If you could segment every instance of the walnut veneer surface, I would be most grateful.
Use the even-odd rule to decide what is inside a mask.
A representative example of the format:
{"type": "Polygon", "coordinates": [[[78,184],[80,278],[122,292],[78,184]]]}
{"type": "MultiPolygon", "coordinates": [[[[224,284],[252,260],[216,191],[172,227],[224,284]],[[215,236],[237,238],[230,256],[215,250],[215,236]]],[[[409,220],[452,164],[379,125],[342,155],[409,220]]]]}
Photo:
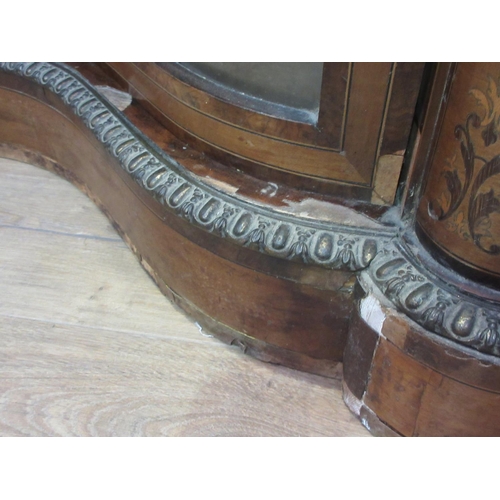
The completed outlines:
{"type": "Polygon", "coordinates": [[[72,185],[49,172],[15,161],[0,158],[0,436],[369,436],[342,401],[340,381],[316,376],[261,362],[200,333],[197,326],[171,305],[150,278],[98,208],[72,185]]]}

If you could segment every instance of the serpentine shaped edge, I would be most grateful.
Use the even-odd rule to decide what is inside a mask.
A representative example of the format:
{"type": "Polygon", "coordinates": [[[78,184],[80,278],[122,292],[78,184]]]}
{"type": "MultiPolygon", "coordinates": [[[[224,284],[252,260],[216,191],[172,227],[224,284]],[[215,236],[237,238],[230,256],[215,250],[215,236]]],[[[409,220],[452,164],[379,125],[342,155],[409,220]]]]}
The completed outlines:
{"type": "Polygon", "coordinates": [[[382,228],[375,233],[366,229],[278,214],[271,209],[231,196],[203,183],[154,144],[125,118],[81,76],[65,65],[53,63],[0,63],[0,70],[17,74],[31,80],[48,89],[63,100],[119,162],[121,166],[140,186],[148,191],[156,200],[179,216],[204,230],[236,243],[279,258],[298,261],[331,269],[354,271],[366,268],[377,253],[381,236],[391,237],[394,233],[390,228],[382,228]]]}
{"type": "Polygon", "coordinates": [[[271,209],[231,196],[203,183],[159,148],[124,117],[80,75],[65,65],[53,63],[0,63],[0,70],[20,75],[48,89],[64,101],[116,159],[124,170],[166,208],[199,228],[240,245],[280,258],[336,270],[363,271],[360,278],[365,287],[378,289],[390,304],[429,331],[480,352],[500,357],[500,308],[494,304],[488,304],[441,284],[431,273],[417,267],[401,248],[394,228],[380,228],[376,233],[372,230],[278,214],[271,209]]]}

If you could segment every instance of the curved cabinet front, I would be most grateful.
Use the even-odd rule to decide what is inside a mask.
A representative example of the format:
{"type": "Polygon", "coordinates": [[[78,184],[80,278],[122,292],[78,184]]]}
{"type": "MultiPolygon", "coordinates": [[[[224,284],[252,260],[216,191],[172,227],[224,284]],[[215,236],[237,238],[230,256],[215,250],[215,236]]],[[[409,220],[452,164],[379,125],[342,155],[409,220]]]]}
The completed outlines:
{"type": "MultiPolygon", "coordinates": [[[[120,111],[106,99],[114,94],[100,84],[121,86],[97,66],[81,68],[93,83],[67,65],[42,63],[0,63],[0,155],[41,166],[61,175],[87,193],[105,213],[163,292],[206,330],[260,359],[330,377],[344,377],[345,401],[372,432],[387,435],[500,435],[497,417],[500,398],[498,379],[500,352],[500,297],[497,290],[480,286],[445,267],[416,238],[412,209],[401,219],[397,206],[389,210],[344,199],[343,205],[321,195],[259,181],[191,148],[153,119],[135,98],[120,111]]],[[[422,137],[427,137],[426,126],[438,124],[432,103],[443,103],[441,90],[435,84],[422,137]]],[[[411,179],[425,174],[430,155],[417,152],[411,179]]],[[[412,180],[407,192],[411,203],[420,202],[419,181],[412,180]]],[[[483,207],[495,208],[492,193],[477,191],[491,202],[483,207]]],[[[495,142],[493,133],[480,135],[490,148],[495,142]]]]}
{"type": "Polygon", "coordinates": [[[262,359],[329,376],[338,377],[351,309],[354,272],[367,266],[375,254],[380,234],[392,235],[390,229],[381,227],[377,230],[337,225],[314,219],[288,216],[262,203],[253,203],[204,183],[152,143],[76,72],[64,65],[27,64],[5,65],[0,73],[1,155],[45,167],[65,177],[86,192],[103,210],[163,291],[206,329],[223,339],[262,359]]]}

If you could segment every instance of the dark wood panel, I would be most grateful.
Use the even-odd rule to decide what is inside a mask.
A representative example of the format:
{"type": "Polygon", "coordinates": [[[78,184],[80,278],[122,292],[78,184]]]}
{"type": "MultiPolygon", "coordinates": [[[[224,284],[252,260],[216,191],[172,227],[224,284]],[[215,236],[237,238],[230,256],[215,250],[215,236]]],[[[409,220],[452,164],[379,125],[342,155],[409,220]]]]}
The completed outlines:
{"type": "Polygon", "coordinates": [[[425,335],[409,327],[402,350],[419,362],[435,370],[449,378],[465,384],[489,391],[500,393],[500,363],[493,363],[491,357],[478,355],[465,354],[463,349],[449,345],[445,348],[443,344],[434,338],[425,335]]]}
{"type": "Polygon", "coordinates": [[[379,418],[400,433],[406,436],[412,436],[416,425],[421,400],[429,378],[432,374],[432,370],[411,359],[385,339],[381,338],[376,351],[364,401],[367,406],[376,413],[379,418]]]}
{"type": "Polygon", "coordinates": [[[497,416],[500,409],[500,394],[482,390],[449,378],[419,363],[402,352],[390,343],[381,338],[374,360],[374,363],[364,402],[383,421],[405,436],[497,436],[500,432],[500,422],[497,416]]]}
{"type": "Polygon", "coordinates": [[[354,63],[351,87],[349,95],[348,113],[346,127],[346,133],[344,148],[346,156],[364,178],[371,178],[377,159],[379,138],[382,130],[384,113],[391,79],[392,63],[354,63]]]}
{"type": "Polygon", "coordinates": [[[317,127],[319,134],[315,140],[317,145],[339,150],[343,149],[345,126],[347,116],[348,94],[352,69],[352,64],[328,62],[324,63],[320,104],[317,127]]]}
{"type": "Polygon", "coordinates": [[[478,353],[428,333],[403,315],[390,308],[382,307],[380,313],[384,319],[378,333],[354,313],[350,326],[349,337],[344,358],[344,376],[347,387],[358,400],[357,404],[361,410],[372,412],[386,425],[405,436],[495,436],[500,434],[500,422],[497,417],[500,403],[499,364],[498,358],[478,353]]]}
{"type": "Polygon", "coordinates": [[[500,409],[500,394],[496,394],[465,385],[451,379],[439,375],[434,372],[428,383],[426,390],[421,402],[421,407],[414,433],[415,436],[498,436],[500,432],[500,420],[498,416],[500,409]]]}
{"type": "Polygon", "coordinates": [[[380,155],[395,154],[403,154],[407,147],[413,118],[415,111],[415,105],[420,89],[420,84],[424,69],[424,63],[396,63],[393,69],[394,73],[394,77],[388,100],[389,100],[386,120],[381,139],[380,155]]]}
{"type": "Polygon", "coordinates": [[[435,152],[437,135],[441,127],[448,99],[443,99],[443,95],[447,95],[452,84],[455,67],[455,63],[436,63],[426,67],[423,77],[423,85],[420,90],[415,117],[416,128],[414,141],[412,145],[411,158],[404,166],[406,180],[401,203],[404,219],[414,219],[416,208],[420,200],[420,194],[428,179],[426,172],[435,152]]]}
{"type": "Polygon", "coordinates": [[[344,364],[343,374],[344,380],[352,394],[360,401],[363,397],[367,383],[369,379],[371,364],[378,340],[378,336],[359,316],[358,312],[354,309],[349,325],[349,335],[343,358],[344,364]]]}

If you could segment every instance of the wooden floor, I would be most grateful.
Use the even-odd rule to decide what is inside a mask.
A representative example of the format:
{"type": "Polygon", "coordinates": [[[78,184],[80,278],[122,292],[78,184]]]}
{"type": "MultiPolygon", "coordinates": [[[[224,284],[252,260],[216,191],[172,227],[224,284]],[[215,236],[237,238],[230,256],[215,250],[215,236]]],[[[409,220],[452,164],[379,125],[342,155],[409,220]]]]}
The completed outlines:
{"type": "Polygon", "coordinates": [[[0,436],[367,436],[367,432],[343,404],[339,382],[260,362],[209,337],[168,302],[106,219],[88,198],[67,182],[46,171],[14,161],[0,159],[0,436]]]}

